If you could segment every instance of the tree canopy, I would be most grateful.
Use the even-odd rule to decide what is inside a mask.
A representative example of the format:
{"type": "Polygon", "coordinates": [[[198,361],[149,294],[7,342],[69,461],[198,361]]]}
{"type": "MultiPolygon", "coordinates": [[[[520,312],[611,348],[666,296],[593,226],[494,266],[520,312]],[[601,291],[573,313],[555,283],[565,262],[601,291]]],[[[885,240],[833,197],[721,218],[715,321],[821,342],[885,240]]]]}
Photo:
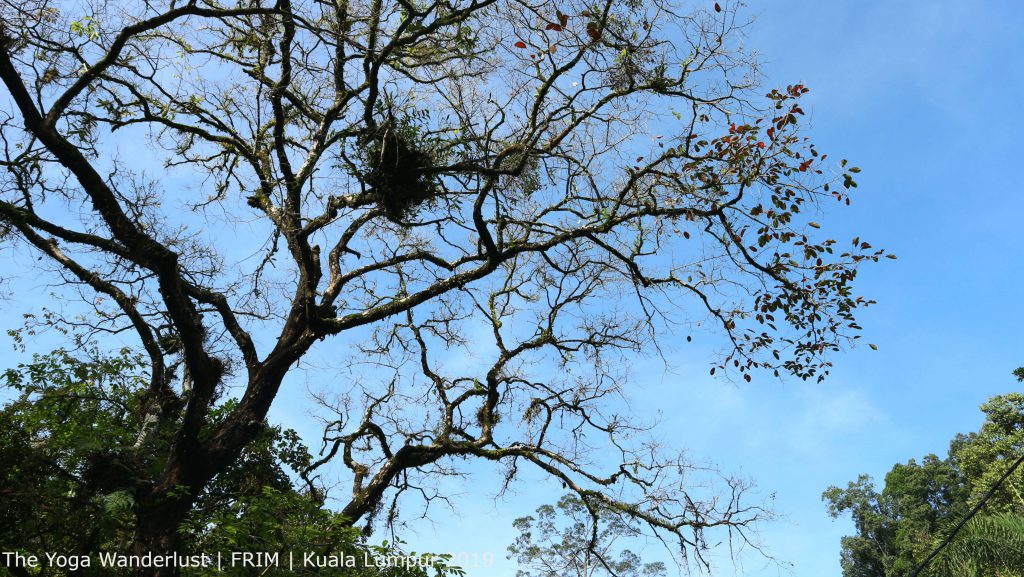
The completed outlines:
{"type": "MultiPolygon", "coordinates": [[[[146,383],[133,381],[115,425],[126,427],[95,446],[99,480],[89,491],[109,496],[131,493],[132,550],[166,552],[185,546],[180,529],[268,433],[267,413],[287,381],[317,352],[340,362],[318,396],[325,422],[323,448],[296,473],[311,491],[327,491],[324,465],[334,462],[345,471],[338,515],[353,526],[395,521],[403,493],[441,499],[430,483],[470,458],[502,463],[512,483],[520,467],[533,466],[576,495],[589,510],[625,514],[699,560],[705,531],[741,529],[763,517],[763,509],[744,502],[745,483],[726,477],[709,493],[687,480],[687,461],[644,440],[641,425],[608,408],[628,382],[626,359],[710,327],[728,343],[710,369],[749,380],[755,371],[818,379],[828,374],[828,355],[857,337],[856,311],[871,302],[853,291],[858,264],[885,256],[867,242],[830,239],[810,217],[826,200],[848,204],[859,168],[828,160],[803,133],[803,84],[764,90],[754,58],[743,44],[744,19],[735,2],[707,6],[628,0],[306,0],[178,0],[80,4],[45,0],[0,1],[0,80],[8,92],[0,106],[0,219],[6,243],[32,259],[18,274],[50,278],[63,305],[27,316],[29,327],[66,330],[75,346],[105,346],[122,338],[144,357],[146,383]]],[[[30,293],[13,295],[21,306],[39,304],[30,293]]]]}

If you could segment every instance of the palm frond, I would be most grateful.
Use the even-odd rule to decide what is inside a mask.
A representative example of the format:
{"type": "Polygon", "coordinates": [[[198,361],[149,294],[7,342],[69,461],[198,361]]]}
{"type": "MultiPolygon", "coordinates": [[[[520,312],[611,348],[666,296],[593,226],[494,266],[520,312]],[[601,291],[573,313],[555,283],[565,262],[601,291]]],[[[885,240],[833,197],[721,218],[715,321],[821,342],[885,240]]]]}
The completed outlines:
{"type": "MultiPolygon", "coordinates": [[[[1007,513],[1002,513],[976,517],[966,524],[960,532],[933,562],[928,574],[934,577],[992,577],[997,574],[1003,577],[1024,577],[1024,516],[1007,513]]],[[[935,541],[940,542],[947,536],[941,533],[935,541]]]]}

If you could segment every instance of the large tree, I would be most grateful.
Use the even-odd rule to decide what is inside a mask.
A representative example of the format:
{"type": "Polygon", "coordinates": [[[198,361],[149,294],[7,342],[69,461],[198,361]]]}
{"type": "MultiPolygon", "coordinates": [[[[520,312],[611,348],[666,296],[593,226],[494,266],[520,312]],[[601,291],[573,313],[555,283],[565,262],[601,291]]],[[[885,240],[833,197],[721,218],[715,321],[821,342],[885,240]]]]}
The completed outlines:
{"type": "MultiPolygon", "coordinates": [[[[28,321],[57,326],[87,341],[132,337],[149,362],[138,435],[130,446],[107,447],[134,470],[116,476],[135,497],[135,552],[180,548],[179,528],[210,483],[229,469],[267,428],[266,417],[287,376],[319,348],[336,358],[351,349],[353,371],[332,375],[320,400],[329,410],[322,454],[301,475],[315,487],[324,463],[339,461],[352,483],[339,511],[352,524],[369,521],[408,488],[433,496],[424,482],[470,458],[503,462],[512,480],[521,465],[535,466],[581,498],[591,511],[616,510],[676,539],[684,551],[702,551],[705,530],[744,527],[762,514],[742,499],[742,483],[726,480],[724,497],[689,489],[686,463],[640,440],[636,425],[615,413],[610,399],[626,382],[622,359],[698,327],[717,327],[727,344],[716,367],[747,379],[755,369],[817,379],[828,373],[827,358],[858,330],[853,312],[869,302],[852,292],[857,263],[883,254],[856,238],[851,245],[814,234],[819,225],[800,215],[824,198],[848,203],[856,168],[826,162],[800,130],[802,85],[759,93],[756,61],[743,48],[742,21],[734,4],[620,0],[289,0],[89,2],[3,0],[0,22],[0,79],[8,92],[0,107],[0,224],[15,249],[40,257],[15,275],[51,275],[65,304],[28,321]],[[452,362],[460,350],[475,362],[452,362]]],[[[37,304],[30,293],[13,295],[24,305],[37,304]]]]}

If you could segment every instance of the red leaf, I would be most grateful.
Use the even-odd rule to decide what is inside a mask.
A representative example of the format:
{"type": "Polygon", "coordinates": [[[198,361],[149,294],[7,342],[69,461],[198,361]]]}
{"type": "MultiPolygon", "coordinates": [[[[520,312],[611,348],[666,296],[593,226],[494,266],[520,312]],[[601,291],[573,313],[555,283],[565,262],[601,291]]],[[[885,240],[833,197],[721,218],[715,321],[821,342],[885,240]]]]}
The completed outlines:
{"type": "Polygon", "coordinates": [[[587,31],[588,35],[594,40],[599,40],[601,37],[601,33],[598,29],[594,28],[588,28],[587,31]]]}
{"type": "Polygon", "coordinates": [[[714,6],[716,12],[721,12],[722,10],[722,9],[719,3],[717,1],[714,6]]]}
{"type": "Polygon", "coordinates": [[[763,149],[765,148],[765,143],[763,142],[758,142],[758,148],[763,149]]]}
{"type": "Polygon", "coordinates": [[[559,22],[562,27],[564,27],[567,25],[569,18],[568,16],[560,12],[558,12],[558,16],[559,22]]]}
{"type": "Polygon", "coordinates": [[[563,27],[557,24],[552,23],[548,23],[544,30],[552,30],[558,32],[559,32],[563,31],[563,27]]]}
{"type": "Polygon", "coordinates": [[[525,42],[521,41],[517,41],[514,45],[516,47],[521,49],[525,49],[527,46],[525,42]]]}

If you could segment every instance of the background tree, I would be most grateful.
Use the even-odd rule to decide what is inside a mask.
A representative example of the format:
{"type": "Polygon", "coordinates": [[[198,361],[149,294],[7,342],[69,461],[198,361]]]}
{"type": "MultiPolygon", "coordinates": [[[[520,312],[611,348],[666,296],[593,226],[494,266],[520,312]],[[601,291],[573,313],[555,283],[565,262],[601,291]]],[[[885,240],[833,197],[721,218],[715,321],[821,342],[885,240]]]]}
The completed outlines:
{"type": "Polygon", "coordinates": [[[642,534],[635,525],[635,520],[611,510],[600,509],[596,519],[582,501],[574,495],[565,495],[554,505],[544,505],[538,508],[535,515],[516,519],[513,524],[520,533],[513,544],[508,547],[509,557],[518,563],[517,577],[595,577],[601,575],[620,577],[663,577],[667,572],[662,562],[644,563],[641,557],[628,548],[631,539],[642,534]]]}
{"type": "Polygon", "coordinates": [[[913,458],[907,464],[897,464],[886,476],[882,492],[877,491],[870,477],[863,475],[843,489],[831,486],[822,497],[829,502],[829,513],[833,518],[848,513],[853,517],[856,534],[842,538],[841,562],[844,577],[884,577],[909,575],[931,550],[937,533],[949,523],[958,521],[968,510],[965,487],[960,472],[946,460],[928,454],[919,465],[913,458]]]}
{"type": "Polygon", "coordinates": [[[870,302],[852,292],[857,264],[884,254],[856,238],[850,246],[813,234],[819,226],[800,215],[826,198],[846,202],[857,169],[842,163],[834,172],[800,130],[802,85],[757,95],[757,64],[742,48],[742,26],[733,3],[697,7],[629,0],[244,1],[223,4],[204,0],[80,4],[3,0],[0,22],[0,79],[8,92],[0,116],[0,220],[17,249],[41,257],[30,265],[64,283],[59,297],[80,302],[29,320],[71,331],[88,342],[131,333],[148,362],[147,383],[139,393],[138,435],[109,460],[129,467],[106,492],[132,491],[135,552],[168,552],[182,547],[180,530],[215,479],[229,471],[268,428],[265,417],[286,379],[317,346],[335,357],[346,343],[363,343],[320,398],[328,410],[323,451],[301,475],[320,486],[324,463],[341,462],[352,485],[339,511],[350,524],[396,519],[399,495],[411,489],[431,499],[430,482],[470,458],[504,463],[510,482],[522,465],[537,467],[588,505],[620,512],[699,554],[704,530],[744,527],[764,514],[742,500],[744,484],[725,478],[723,498],[685,479],[687,462],[643,441],[637,425],[614,413],[612,400],[627,380],[623,359],[698,326],[717,326],[729,344],[715,368],[747,378],[756,369],[814,379],[828,374],[826,354],[841,347],[858,328],[853,312],[870,302]],[[443,361],[461,352],[477,359],[467,365],[443,361]]]}
{"type": "MultiPolygon", "coordinates": [[[[831,487],[823,495],[834,518],[849,512],[853,519],[857,534],[842,538],[841,560],[845,577],[891,577],[909,575],[995,484],[1024,451],[1024,395],[1013,393],[994,397],[980,407],[987,417],[979,431],[957,436],[952,440],[948,457],[944,460],[929,454],[919,465],[912,459],[906,464],[897,464],[886,476],[883,490],[878,492],[867,474],[843,488],[831,487]]],[[[930,574],[972,577],[999,572],[1003,577],[1021,575],[1024,535],[1024,501],[1020,497],[1021,477],[1019,471],[1008,477],[982,510],[935,560],[930,574]]]]}

